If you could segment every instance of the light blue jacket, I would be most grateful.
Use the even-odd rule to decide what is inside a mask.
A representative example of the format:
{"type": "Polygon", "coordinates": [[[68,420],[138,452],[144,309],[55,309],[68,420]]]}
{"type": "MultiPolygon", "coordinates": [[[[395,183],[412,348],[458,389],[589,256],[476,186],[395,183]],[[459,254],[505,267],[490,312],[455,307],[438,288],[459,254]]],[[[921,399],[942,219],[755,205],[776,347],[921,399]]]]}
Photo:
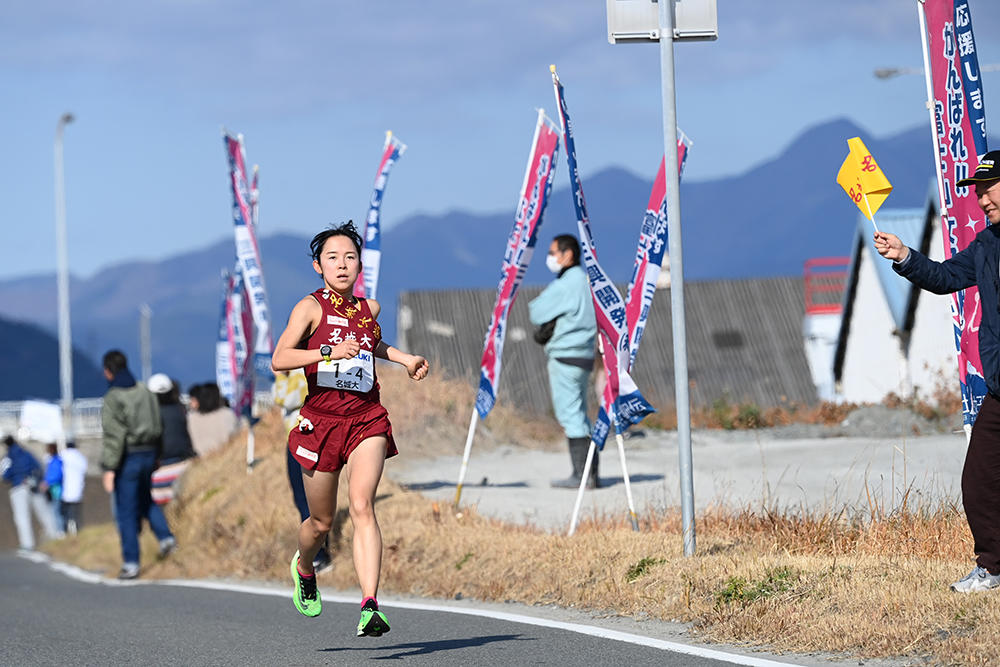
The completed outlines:
{"type": "Polygon", "coordinates": [[[529,319],[533,325],[538,326],[557,318],[553,336],[544,348],[549,358],[593,358],[595,353],[596,320],[588,278],[584,270],[578,265],[564,270],[559,277],[548,285],[541,294],[529,303],[529,319]]]}

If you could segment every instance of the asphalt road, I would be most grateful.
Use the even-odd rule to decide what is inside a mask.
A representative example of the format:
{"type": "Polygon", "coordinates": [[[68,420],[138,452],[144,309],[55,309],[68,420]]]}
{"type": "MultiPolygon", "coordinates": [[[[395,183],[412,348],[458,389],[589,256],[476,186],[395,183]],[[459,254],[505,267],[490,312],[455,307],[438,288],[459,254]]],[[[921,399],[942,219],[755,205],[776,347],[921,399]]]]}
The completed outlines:
{"type": "MultiPolygon", "coordinates": [[[[565,622],[550,628],[504,618],[428,609],[415,605],[382,603],[394,630],[380,638],[355,638],[358,604],[327,599],[321,617],[307,620],[296,613],[285,589],[259,589],[254,593],[157,584],[115,585],[82,581],[37,562],[8,553],[0,553],[0,616],[2,620],[0,665],[126,664],[215,665],[242,664],[353,664],[363,660],[401,660],[413,665],[604,665],[613,664],[704,667],[733,664],[731,660],[720,660],[607,638],[607,633],[568,630],[565,622]]],[[[734,658],[737,664],[778,665],[765,658],[734,658]]]]}

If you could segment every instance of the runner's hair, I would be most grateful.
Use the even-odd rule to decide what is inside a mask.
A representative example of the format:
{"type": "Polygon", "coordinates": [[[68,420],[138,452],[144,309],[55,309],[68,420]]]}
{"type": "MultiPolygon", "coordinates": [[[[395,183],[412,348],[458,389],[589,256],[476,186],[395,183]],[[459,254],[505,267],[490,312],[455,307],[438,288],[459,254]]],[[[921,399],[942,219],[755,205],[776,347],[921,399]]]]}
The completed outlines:
{"type": "Polygon", "coordinates": [[[330,226],[314,236],[310,243],[311,255],[313,259],[318,262],[324,245],[327,240],[334,236],[344,236],[348,238],[354,243],[360,259],[362,244],[362,238],[352,220],[347,221],[338,226],[330,226]]]}

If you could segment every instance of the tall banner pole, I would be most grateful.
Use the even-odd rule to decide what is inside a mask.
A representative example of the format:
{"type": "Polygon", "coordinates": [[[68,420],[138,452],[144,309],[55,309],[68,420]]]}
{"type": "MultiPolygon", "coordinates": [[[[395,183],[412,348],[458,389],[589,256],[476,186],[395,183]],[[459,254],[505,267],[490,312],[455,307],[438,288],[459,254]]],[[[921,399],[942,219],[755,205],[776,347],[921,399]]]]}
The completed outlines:
{"type": "Polygon", "coordinates": [[[494,406],[498,390],[508,315],[533,254],[543,215],[551,189],[559,143],[559,134],[552,121],[546,117],[543,109],[539,109],[530,154],[516,208],[514,224],[505,248],[494,308],[484,339],[484,347],[481,363],[480,381],[456,489],[455,506],[459,506],[464,479],[468,466],[477,418],[485,419],[494,406]]]}
{"type": "MultiPolygon", "coordinates": [[[[939,196],[945,259],[963,250],[988,225],[972,188],[956,186],[957,182],[974,172],[978,157],[986,153],[985,110],[980,81],[981,73],[977,58],[969,3],[953,0],[920,0],[917,7],[924,53],[925,73],[939,196]]],[[[969,439],[972,426],[987,391],[979,352],[978,337],[981,315],[979,289],[974,286],[952,294],[953,322],[963,409],[963,426],[969,439]]]]}
{"type": "MultiPolygon", "coordinates": [[[[934,99],[932,76],[930,65],[927,37],[927,22],[924,10],[924,0],[917,0],[916,5],[920,30],[924,74],[926,93],[926,105],[929,116],[929,125],[931,132],[936,181],[938,196],[938,211],[943,213],[946,209],[943,176],[940,155],[940,150],[936,128],[937,123],[934,99]]],[[[963,419],[963,430],[967,439],[967,445],[971,438],[972,424],[963,419]]],[[[956,356],[961,355],[960,339],[956,336],[956,356]]]]}
{"type": "Polygon", "coordinates": [[[581,483],[575,500],[569,529],[567,535],[572,536],[575,532],[582,503],[586,481],[589,477],[594,455],[596,451],[596,445],[595,440],[591,439],[585,464],[581,476],[581,483]]]}
{"type": "Polygon", "coordinates": [[[632,493],[630,479],[627,469],[623,437],[620,432],[616,432],[616,439],[619,454],[620,464],[622,471],[628,509],[633,531],[639,533],[639,526],[632,493]]]}
{"type": "Polygon", "coordinates": [[[473,409],[466,441],[456,489],[454,504],[456,508],[459,507],[464,480],[467,472],[475,430],[479,416],[478,412],[475,408],[473,409]]]}
{"type": "MultiPolygon", "coordinates": [[[[554,65],[549,65],[564,138],[581,247],[581,262],[587,274],[593,302],[602,359],[608,380],[604,390],[606,404],[613,407],[615,431],[620,434],[628,425],[637,423],[655,410],[642,395],[629,373],[631,350],[625,301],[598,261],[596,247],[591,228],[579,171],[573,134],[573,124],[569,115],[563,87],[554,65]]],[[[596,445],[592,430],[591,444],[587,461],[592,460],[596,445]]],[[[581,490],[589,473],[589,464],[581,481],[581,490]]],[[[677,159],[676,146],[673,159],[677,159]]],[[[575,520],[575,515],[571,520],[571,526],[575,520]]]]}
{"type": "Polygon", "coordinates": [[[671,264],[671,296],[675,397],[677,421],[680,490],[682,510],[683,551],[685,556],[693,556],[696,548],[694,516],[693,470],[692,459],[688,379],[680,207],[674,60],[674,27],[673,22],[674,0],[658,2],[660,32],[661,80],[668,216],[669,253],[671,264]]]}
{"type": "MultiPolygon", "coordinates": [[[[571,517],[570,526],[567,535],[572,536],[575,532],[587,480],[589,479],[590,471],[595,453],[598,448],[598,444],[592,436],[587,457],[581,477],[581,481],[571,517]]],[[[638,532],[639,527],[631,489],[630,479],[627,469],[623,438],[620,432],[616,430],[616,439],[619,454],[620,464],[623,475],[628,510],[633,531],[638,532]]],[[[603,357],[603,342],[600,338],[598,342],[600,353],[603,357]]],[[[611,421],[614,422],[615,418],[612,406],[611,421]]]]}

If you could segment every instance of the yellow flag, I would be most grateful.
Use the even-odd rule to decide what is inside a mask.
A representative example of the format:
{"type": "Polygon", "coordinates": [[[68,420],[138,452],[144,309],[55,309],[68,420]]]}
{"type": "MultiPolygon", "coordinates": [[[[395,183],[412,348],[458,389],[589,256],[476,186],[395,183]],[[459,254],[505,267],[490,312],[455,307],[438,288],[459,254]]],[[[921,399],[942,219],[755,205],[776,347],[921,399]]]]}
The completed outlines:
{"type": "Polygon", "coordinates": [[[891,185],[860,138],[855,137],[848,140],[849,152],[837,175],[837,181],[869,220],[873,220],[874,214],[884,202],[893,189],[891,185]]]}

